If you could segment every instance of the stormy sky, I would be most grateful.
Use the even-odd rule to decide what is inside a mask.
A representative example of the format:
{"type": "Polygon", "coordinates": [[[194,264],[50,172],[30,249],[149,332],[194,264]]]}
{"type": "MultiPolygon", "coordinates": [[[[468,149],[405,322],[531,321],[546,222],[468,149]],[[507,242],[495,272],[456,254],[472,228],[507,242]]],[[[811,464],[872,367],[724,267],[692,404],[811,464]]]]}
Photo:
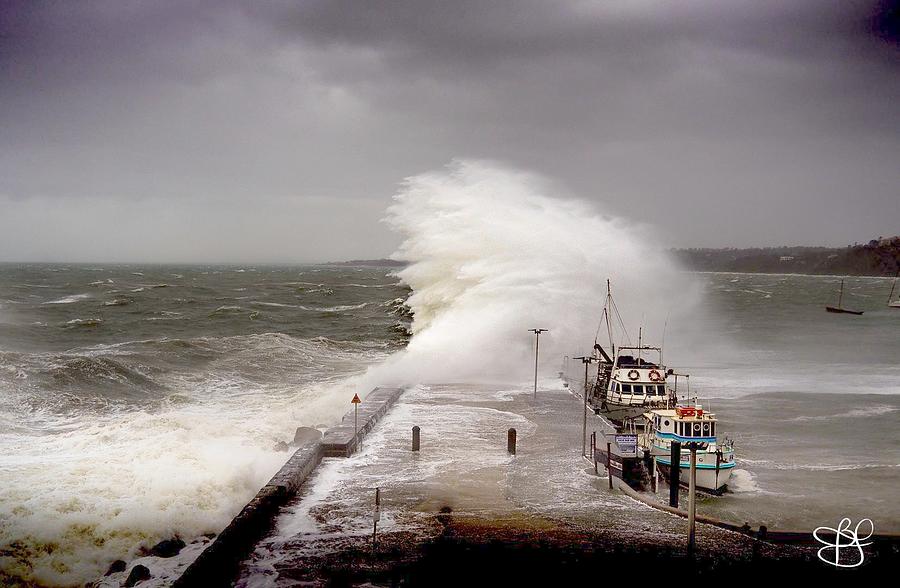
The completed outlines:
{"type": "Polygon", "coordinates": [[[900,59],[897,3],[848,0],[711,0],[348,1],[128,0],[86,1],[0,0],[0,260],[145,261],[307,261],[386,256],[398,241],[379,220],[403,177],[442,167],[455,158],[486,159],[547,175],[561,196],[594,200],[599,211],[648,223],[672,246],[839,245],[900,233],[900,59]]]}

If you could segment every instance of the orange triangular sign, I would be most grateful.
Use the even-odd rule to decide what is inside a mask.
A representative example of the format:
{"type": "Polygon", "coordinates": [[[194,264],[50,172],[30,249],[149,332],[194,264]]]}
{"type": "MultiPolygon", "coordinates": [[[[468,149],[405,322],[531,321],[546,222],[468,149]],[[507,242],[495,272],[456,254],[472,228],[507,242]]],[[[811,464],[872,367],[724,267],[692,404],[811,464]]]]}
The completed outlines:
{"type": "Polygon", "coordinates": [[[359,398],[358,394],[354,394],[354,396],[352,400],[351,399],[351,403],[356,404],[357,404],[361,403],[361,399],[359,398]]]}

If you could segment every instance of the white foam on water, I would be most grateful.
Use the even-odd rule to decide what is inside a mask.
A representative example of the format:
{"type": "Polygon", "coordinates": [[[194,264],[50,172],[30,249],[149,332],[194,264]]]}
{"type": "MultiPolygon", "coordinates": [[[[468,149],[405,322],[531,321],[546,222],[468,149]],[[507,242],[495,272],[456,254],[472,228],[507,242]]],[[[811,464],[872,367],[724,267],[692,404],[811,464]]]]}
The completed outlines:
{"type": "MultiPolygon", "coordinates": [[[[345,376],[385,356],[384,351],[360,347],[343,350],[326,340],[298,340],[282,334],[257,335],[193,340],[192,344],[226,350],[208,375],[171,376],[165,383],[180,400],[147,410],[112,411],[73,422],[69,415],[39,414],[29,415],[31,429],[20,427],[0,433],[0,467],[4,480],[0,488],[0,545],[16,544],[0,562],[6,573],[46,585],[73,585],[99,577],[113,559],[132,560],[157,541],[177,535],[188,541],[207,533],[218,533],[282,464],[289,454],[273,450],[277,441],[292,439],[295,428],[334,421],[345,408],[331,397],[353,395],[355,380],[345,376]],[[254,362],[267,361],[256,369],[281,373],[293,364],[298,371],[291,382],[255,384],[254,362]]],[[[158,341],[96,346],[78,351],[88,355],[130,355],[158,341]]],[[[151,568],[165,569],[166,562],[156,562],[151,568]]]]}
{"type": "Polygon", "coordinates": [[[788,420],[796,422],[815,421],[824,421],[840,419],[857,418],[868,418],[898,411],[897,407],[886,405],[878,405],[876,406],[853,409],[838,413],[828,415],[806,416],[799,416],[788,420]]]}
{"type": "Polygon", "coordinates": [[[79,294],[67,296],[56,300],[50,301],[45,302],[44,304],[71,304],[83,300],[90,298],[92,296],[86,293],[84,294],[79,294]]]}
{"type": "Polygon", "coordinates": [[[745,469],[735,468],[728,482],[728,490],[735,493],[759,493],[762,491],[757,482],[755,474],[745,469]]]}

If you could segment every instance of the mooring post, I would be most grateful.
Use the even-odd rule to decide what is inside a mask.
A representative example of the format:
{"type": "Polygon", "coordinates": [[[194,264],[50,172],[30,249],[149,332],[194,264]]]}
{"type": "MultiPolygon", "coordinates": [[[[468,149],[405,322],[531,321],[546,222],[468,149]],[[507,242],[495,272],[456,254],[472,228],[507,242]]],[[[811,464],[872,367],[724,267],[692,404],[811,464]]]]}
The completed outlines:
{"type": "Polygon", "coordinates": [[[412,429],[412,451],[417,453],[420,449],[420,427],[415,425],[412,429]]]}
{"type": "Polygon", "coordinates": [[[516,438],[517,434],[515,428],[510,428],[508,431],[508,440],[507,449],[509,454],[516,455],[516,438]]]}
{"type": "Polygon", "coordinates": [[[767,527],[764,525],[760,525],[755,537],[752,548],[752,561],[756,561],[759,556],[759,551],[761,542],[765,540],[767,535],[767,527]]]}
{"type": "Polygon", "coordinates": [[[678,508],[679,496],[680,472],[681,444],[677,441],[671,442],[670,465],[669,488],[669,507],[678,508]]]}
{"type": "Polygon", "coordinates": [[[656,493],[655,463],[655,459],[652,455],[650,450],[644,450],[644,459],[645,467],[647,467],[649,474],[651,486],[651,492],[656,493]]]}
{"type": "MultiPolygon", "coordinates": [[[[613,477],[611,463],[611,443],[607,441],[607,456],[606,463],[608,478],[609,490],[613,489],[613,477]]],[[[596,461],[595,463],[595,472],[596,470],[596,461]]]]}

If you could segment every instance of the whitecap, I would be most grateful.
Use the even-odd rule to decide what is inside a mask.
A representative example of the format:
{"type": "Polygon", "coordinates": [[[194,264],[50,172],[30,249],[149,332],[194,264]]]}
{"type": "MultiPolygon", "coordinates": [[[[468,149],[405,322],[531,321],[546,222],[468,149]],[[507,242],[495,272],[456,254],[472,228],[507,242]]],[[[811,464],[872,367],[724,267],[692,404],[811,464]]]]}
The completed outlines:
{"type": "Polygon", "coordinates": [[[898,411],[897,407],[886,405],[871,406],[873,407],[860,408],[829,415],[805,416],[800,416],[788,420],[795,422],[822,421],[837,419],[868,417],[878,416],[898,411]]]}
{"type": "Polygon", "coordinates": [[[735,468],[728,482],[728,490],[735,493],[757,493],[762,492],[753,473],[747,470],[735,468]]]}
{"type": "Polygon", "coordinates": [[[79,294],[75,295],[71,295],[57,300],[48,301],[43,304],[69,304],[77,302],[91,297],[90,294],[79,294]]]}

